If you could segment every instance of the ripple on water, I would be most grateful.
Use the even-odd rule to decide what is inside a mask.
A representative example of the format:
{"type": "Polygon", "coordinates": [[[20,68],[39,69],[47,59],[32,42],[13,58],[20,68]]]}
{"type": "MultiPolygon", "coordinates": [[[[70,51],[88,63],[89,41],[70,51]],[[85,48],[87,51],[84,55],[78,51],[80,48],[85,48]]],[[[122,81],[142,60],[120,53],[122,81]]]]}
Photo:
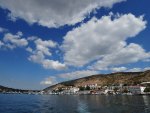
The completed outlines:
{"type": "Polygon", "coordinates": [[[98,96],[92,95],[88,95],[80,96],[82,95],[77,96],[71,95],[62,95],[64,96],[58,95],[46,95],[48,96],[40,95],[1,95],[0,93],[0,113],[150,113],[150,96],[108,96],[96,95],[98,96]]]}

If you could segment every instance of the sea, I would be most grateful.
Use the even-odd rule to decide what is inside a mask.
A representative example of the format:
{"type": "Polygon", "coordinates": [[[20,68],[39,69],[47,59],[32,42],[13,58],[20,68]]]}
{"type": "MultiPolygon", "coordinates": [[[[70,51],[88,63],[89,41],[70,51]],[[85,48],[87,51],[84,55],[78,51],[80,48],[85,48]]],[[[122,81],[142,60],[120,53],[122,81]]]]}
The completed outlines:
{"type": "Polygon", "coordinates": [[[150,96],[143,95],[36,95],[18,94],[0,94],[0,113],[150,113],[150,96]]]}

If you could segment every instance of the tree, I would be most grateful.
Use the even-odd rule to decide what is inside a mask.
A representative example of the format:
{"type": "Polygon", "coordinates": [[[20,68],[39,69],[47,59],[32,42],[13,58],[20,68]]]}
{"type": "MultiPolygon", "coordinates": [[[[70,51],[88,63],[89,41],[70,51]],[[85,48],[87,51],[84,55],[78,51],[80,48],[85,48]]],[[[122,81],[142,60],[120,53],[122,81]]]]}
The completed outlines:
{"type": "Polygon", "coordinates": [[[90,87],[88,86],[86,86],[85,90],[90,90],[90,87]]]}
{"type": "Polygon", "coordinates": [[[84,91],[85,89],[86,88],[82,86],[80,87],[79,88],[80,91],[84,91]]]}

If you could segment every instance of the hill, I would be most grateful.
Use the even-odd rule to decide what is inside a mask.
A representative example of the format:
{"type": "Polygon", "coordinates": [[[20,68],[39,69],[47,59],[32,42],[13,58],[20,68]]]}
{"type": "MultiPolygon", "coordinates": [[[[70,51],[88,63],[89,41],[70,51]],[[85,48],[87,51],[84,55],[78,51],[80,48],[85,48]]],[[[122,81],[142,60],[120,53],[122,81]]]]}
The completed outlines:
{"type": "Polygon", "coordinates": [[[94,75],[82,78],[76,79],[77,80],[72,80],[56,84],[56,85],[51,86],[44,89],[44,91],[53,90],[59,88],[67,87],[69,86],[73,86],[77,87],[84,86],[88,84],[96,84],[100,86],[106,86],[115,84],[119,84],[134,85],[138,84],[142,82],[146,82],[150,81],[150,70],[146,70],[148,71],[140,72],[120,72],[108,74],[102,74],[94,75]]]}
{"type": "Polygon", "coordinates": [[[0,85],[0,93],[6,93],[13,92],[20,93],[18,92],[22,93],[35,92],[40,92],[37,90],[28,90],[16,89],[3,86],[0,85]]]}

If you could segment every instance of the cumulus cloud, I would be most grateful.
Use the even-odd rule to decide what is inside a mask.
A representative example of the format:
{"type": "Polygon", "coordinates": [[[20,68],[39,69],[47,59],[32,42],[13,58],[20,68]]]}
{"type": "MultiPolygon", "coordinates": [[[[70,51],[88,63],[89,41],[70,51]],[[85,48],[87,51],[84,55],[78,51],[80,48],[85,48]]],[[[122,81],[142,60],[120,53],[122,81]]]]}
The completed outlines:
{"type": "Polygon", "coordinates": [[[120,50],[119,51],[115,51],[114,53],[106,55],[100,60],[96,62],[93,66],[94,69],[97,69],[102,70],[107,67],[110,66],[114,66],[123,64],[132,63],[142,60],[146,59],[150,57],[150,52],[147,53],[141,46],[137,44],[132,43],[130,44],[127,46],[126,46],[120,50]]]}
{"type": "Polygon", "coordinates": [[[51,60],[46,58],[45,57],[42,53],[38,52],[38,53],[31,55],[28,59],[33,62],[37,63],[41,65],[46,69],[62,70],[68,69],[67,68],[66,64],[64,64],[56,60],[55,62],[55,60],[51,60]]]}
{"type": "Polygon", "coordinates": [[[114,64],[118,65],[126,63],[135,62],[149,57],[149,53],[146,52],[140,45],[132,43],[128,45],[127,46],[126,40],[129,38],[135,37],[137,34],[146,28],[146,24],[147,22],[143,20],[143,16],[137,17],[136,17],[132,14],[128,13],[130,14],[119,15],[119,14],[115,15],[111,13],[111,14],[107,16],[103,16],[101,19],[93,18],[89,21],[76,28],[75,28],[71,31],[68,32],[64,38],[64,41],[61,47],[64,52],[64,58],[65,62],[67,65],[80,66],[84,66],[84,65],[94,61],[98,61],[92,67],[97,69],[106,68],[111,65],[114,64]]]}
{"type": "Polygon", "coordinates": [[[52,69],[59,70],[67,69],[66,65],[59,62],[60,61],[48,60],[50,59],[46,59],[44,60],[43,60],[42,64],[44,68],[48,69],[52,69]]]}
{"type": "Polygon", "coordinates": [[[88,70],[82,70],[80,71],[76,71],[68,73],[66,73],[58,75],[58,77],[62,78],[60,79],[69,80],[76,79],[88,76],[98,74],[99,72],[98,71],[88,70]]]}
{"type": "Polygon", "coordinates": [[[77,0],[36,0],[0,0],[0,5],[2,8],[10,10],[9,17],[11,17],[11,20],[15,21],[18,18],[24,19],[26,21],[31,24],[36,23],[37,23],[40,25],[50,27],[57,27],[65,25],[65,24],[72,25],[78,22],[81,22],[86,16],[87,15],[93,11],[93,10],[98,9],[102,7],[112,7],[113,5],[113,4],[124,1],[126,0],[86,0],[86,3],[85,1],[77,0]]]}
{"type": "Polygon", "coordinates": [[[51,56],[52,54],[50,50],[53,48],[55,48],[57,45],[57,43],[51,40],[43,40],[40,38],[32,36],[32,38],[30,37],[27,39],[31,39],[34,43],[35,47],[33,51],[33,48],[29,47],[26,48],[27,51],[31,53],[32,53],[31,58],[34,62],[38,62],[42,61],[38,59],[44,59],[45,56],[51,56]],[[32,39],[35,39],[33,40],[32,39]]]}
{"type": "Polygon", "coordinates": [[[10,33],[6,33],[4,36],[3,40],[5,44],[5,47],[7,47],[11,49],[18,47],[24,47],[28,45],[28,41],[24,38],[21,37],[23,36],[22,32],[19,32],[15,35],[10,33]]]}
{"type": "Polygon", "coordinates": [[[47,40],[43,41],[42,39],[39,39],[35,40],[35,43],[37,51],[40,51],[45,55],[51,56],[51,54],[49,50],[49,48],[53,48],[56,47],[57,43],[54,42],[50,40],[47,40]]]}
{"type": "Polygon", "coordinates": [[[42,85],[53,85],[57,83],[56,77],[52,76],[47,78],[46,78],[42,81],[39,83],[42,85]]]}
{"type": "Polygon", "coordinates": [[[24,47],[28,45],[28,41],[32,41],[34,43],[35,47],[35,48],[30,47],[26,47],[26,52],[27,50],[30,54],[30,57],[29,55],[28,60],[33,61],[31,62],[37,63],[41,65],[46,69],[50,69],[59,70],[67,69],[67,66],[65,64],[61,63],[58,61],[53,60],[46,58],[52,56],[51,49],[56,48],[57,44],[57,43],[51,40],[43,40],[37,37],[35,37],[33,36],[26,39],[21,37],[23,36],[22,32],[18,32],[16,35],[10,34],[12,33],[7,33],[5,34],[3,39],[4,43],[1,40],[0,43],[0,48],[4,46],[6,48],[13,49],[17,47],[24,47]]]}
{"type": "MultiPolygon", "coordinates": [[[[36,63],[37,63],[41,64],[45,58],[45,57],[42,52],[38,51],[33,51],[28,59],[33,62],[36,63]]],[[[28,51],[28,50],[27,49],[27,51],[28,51]]]]}
{"type": "Polygon", "coordinates": [[[31,54],[28,59],[33,62],[40,64],[46,69],[50,69],[61,70],[66,69],[66,65],[59,62],[60,61],[51,60],[46,58],[47,56],[51,56],[52,54],[50,51],[51,49],[56,47],[57,45],[57,43],[51,40],[43,40],[39,38],[35,39],[37,40],[34,40],[35,47],[34,51],[31,47],[27,47],[26,50],[31,53],[31,54]]]}
{"type": "Polygon", "coordinates": [[[31,47],[27,47],[26,50],[27,51],[31,53],[33,52],[33,49],[31,47]]]}
{"type": "Polygon", "coordinates": [[[125,67],[114,67],[110,69],[114,72],[123,72],[127,70],[127,68],[125,67]]]}

